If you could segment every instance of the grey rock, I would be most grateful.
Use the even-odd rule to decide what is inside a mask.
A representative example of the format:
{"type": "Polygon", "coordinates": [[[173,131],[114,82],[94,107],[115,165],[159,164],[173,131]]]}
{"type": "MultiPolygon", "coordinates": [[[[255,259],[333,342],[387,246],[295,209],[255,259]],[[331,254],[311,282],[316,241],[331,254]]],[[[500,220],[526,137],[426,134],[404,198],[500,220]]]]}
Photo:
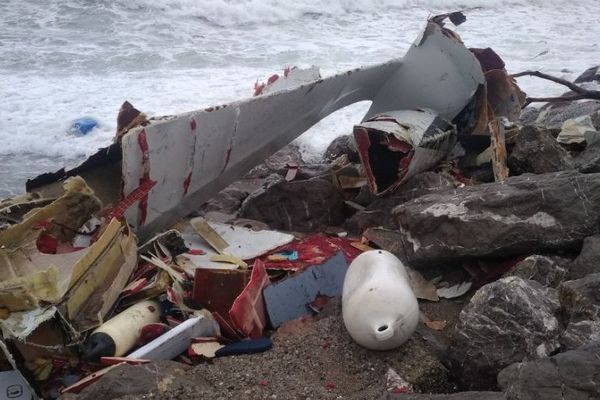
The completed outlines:
{"type": "Polygon", "coordinates": [[[523,363],[514,364],[501,371],[498,377],[498,382],[506,394],[507,400],[590,400],[600,398],[600,381],[598,377],[600,373],[600,347],[599,343],[594,344],[546,358],[523,363]]]}
{"type": "Polygon", "coordinates": [[[406,394],[408,393],[397,394],[387,393],[381,397],[381,400],[390,400],[394,399],[409,400],[505,400],[505,395],[501,392],[489,392],[474,391],[470,392],[464,392],[448,394],[426,394],[416,393],[406,394]]]}
{"type": "Polygon", "coordinates": [[[580,321],[574,321],[569,323],[566,330],[562,334],[559,340],[562,350],[572,350],[591,343],[594,342],[600,342],[600,321],[594,320],[582,320],[580,321]]]}
{"type": "Polygon", "coordinates": [[[587,82],[600,81],[600,66],[593,66],[584,71],[580,76],[575,79],[574,83],[583,83],[587,82]]]}
{"type": "Polygon", "coordinates": [[[324,156],[324,161],[330,162],[343,155],[347,155],[350,162],[355,163],[360,161],[355,141],[353,135],[343,135],[334,139],[329,145],[325,151],[324,156]]]}
{"type": "Polygon", "coordinates": [[[568,278],[572,280],[582,278],[589,274],[600,272],[600,235],[596,235],[585,238],[580,252],[576,259],[571,262],[568,266],[568,278]]]}
{"type": "Polygon", "coordinates": [[[344,198],[333,183],[333,178],[330,176],[289,182],[282,179],[256,191],[245,199],[240,209],[240,217],[258,220],[264,222],[274,229],[279,229],[288,231],[311,232],[330,226],[338,226],[342,224],[345,218],[344,211],[344,198]]]}
{"type": "Polygon", "coordinates": [[[552,129],[560,129],[565,121],[569,119],[592,114],[600,109],[600,101],[590,100],[592,101],[572,102],[566,102],[548,103],[540,108],[540,113],[535,122],[535,124],[552,129]]]}
{"type": "Polygon", "coordinates": [[[555,316],[559,306],[556,290],[544,287],[535,281],[527,281],[517,277],[507,277],[484,286],[477,291],[468,304],[461,312],[455,331],[454,339],[448,351],[448,357],[450,368],[462,385],[471,390],[495,389],[497,372],[513,363],[547,356],[558,348],[558,339],[561,329],[559,322],[555,316]]]}
{"type": "Polygon", "coordinates": [[[527,257],[522,261],[516,264],[514,268],[503,276],[516,276],[526,280],[533,280],[538,282],[545,286],[551,287],[555,288],[564,280],[567,274],[567,266],[570,260],[566,258],[554,256],[553,257],[540,255],[532,255],[527,257]]]}
{"type": "Polygon", "coordinates": [[[586,320],[600,320],[600,273],[596,273],[588,275],[583,278],[575,280],[563,282],[559,287],[559,295],[562,308],[571,321],[586,320]]]}
{"type": "Polygon", "coordinates": [[[519,175],[527,172],[538,174],[561,171],[564,170],[573,169],[573,162],[567,151],[562,147],[558,143],[555,138],[546,131],[533,126],[523,126],[514,139],[514,146],[510,154],[507,159],[507,163],[511,175],[519,175]]]}
{"type": "Polygon", "coordinates": [[[247,179],[236,182],[224,189],[206,203],[199,209],[198,214],[203,215],[209,212],[218,212],[234,216],[236,215],[244,199],[260,187],[260,186],[256,180],[247,179]]]}
{"type": "Polygon", "coordinates": [[[522,110],[520,115],[519,122],[524,125],[529,125],[535,122],[535,121],[539,115],[540,111],[540,108],[535,106],[530,105],[522,110]]]}
{"type": "Polygon", "coordinates": [[[210,395],[211,386],[201,379],[189,380],[184,375],[190,368],[183,364],[171,361],[160,361],[141,365],[120,365],[110,371],[96,382],[85,388],[77,395],[65,395],[60,398],[84,400],[113,399],[125,396],[135,396],[146,395],[151,398],[163,398],[161,397],[177,398],[177,393],[192,390],[198,394],[210,395]]]}
{"type": "Polygon", "coordinates": [[[539,175],[524,175],[507,179],[505,183],[493,183],[458,188],[425,195],[395,207],[393,213],[398,224],[397,235],[394,248],[386,248],[411,265],[416,267],[464,260],[466,258],[493,257],[504,257],[565,249],[577,250],[585,237],[598,233],[600,228],[600,174],[582,174],[571,171],[539,175]]]}
{"type": "Polygon", "coordinates": [[[380,226],[392,229],[397,227],[392,214],[392,209],[396,206],[407,201],[429,193],[433,193],[439,190],[451,188],[455,187],[456,183],[455,179],[447,173],[439,173],[428,171],[417,175],[398,188],[396,192],[374,200],[365,209],[354,214],[351,218],[347,220],[344,226],[347,230],[356,233],[360,233],[370,227],[380,226]]]}
{"type": "Polygon", "coordinates": [[[284,170],[287,165],[303,165],[302,153],[298,145],[292,143],[288,145],[276,152],[268,158],[261,164],[255,167],[246,174],[245,178],[265,178],[273,173],[284,170]]]}
{"type": "Polygon", "coordinates": [[[595,173],[600,172],[600,140],[588,145],[574,160],[575,166],[580,172],[585,173],[595,173]]]}

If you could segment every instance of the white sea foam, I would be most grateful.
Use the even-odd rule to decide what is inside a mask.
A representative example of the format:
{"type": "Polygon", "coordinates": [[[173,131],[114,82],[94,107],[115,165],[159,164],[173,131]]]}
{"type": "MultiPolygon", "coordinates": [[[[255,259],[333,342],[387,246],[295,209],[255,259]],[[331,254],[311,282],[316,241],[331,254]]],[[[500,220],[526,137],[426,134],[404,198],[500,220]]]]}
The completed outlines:
{"type": "MultiPolygon", "coordinates": [[[[173,114],[251,95],[254,83],[289,65],[308,66],[318,64],[325,75],[362,65],[377,63],[402,56],[429,16],[437,12],[476,7],[467,13],[468,21],[456,29],[469,47],[493,47],[505,60],[509,71],[537,69],[571,79],[598,61],[600,26],[597,22],[600,6],[599,0],[583,0],[573,4],[555,0],[332,0],[327,2],[266,0],[82,0],[2,0],[0,4],[0,163],[0,180],[10,170],[19,176],[45,172],[49,165],[73,164],[111,141],[120,104],[126,99],[150,115],[173,114]],[[100,127],[82,138],[66,135],[70,121],[81,116],[91,116],[99,119],[100,127]],[[24,166],[23,159],[33,160],[24,166]]],[[[328,117],[299,139],[307,157],[314,159],[335,136],[351,132],[352,125],[362,117],[368,105],[357,103],[328,117]]],[[[523,78],[518,81],[526,91],[539,96],[561,94],[564,88],[540,80],[523,78]]],[[[6,180],[0,182],[0,197],[23,189],[6,180]]]]}

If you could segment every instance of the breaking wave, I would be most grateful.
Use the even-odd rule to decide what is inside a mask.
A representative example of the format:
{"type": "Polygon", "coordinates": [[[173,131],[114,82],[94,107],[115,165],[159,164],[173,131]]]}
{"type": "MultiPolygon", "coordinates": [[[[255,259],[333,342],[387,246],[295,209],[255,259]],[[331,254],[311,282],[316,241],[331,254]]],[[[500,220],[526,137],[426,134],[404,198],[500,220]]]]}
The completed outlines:
{"type": "MultiPolygon", "coordinates": [[[[505,7],[522,6],[537,6],[544,7],[564,3],[564,0],[332,0],[325,2],[318,2],[313,0],[160,0],[119,0],[122,7],[132,10],[142,10],[153,9],[170,15],[182,17],[194,17],[221,26],[231,26],[249,24],[272,23],[310,16],[327,16],[334,17],[357,12],[376,14],[383,14],[392,10],[415,8],[425,9],[434,12],[444,12],[474,8],[494,8],[501,9],[505,7]]],[[[597,6],[597,0],[584,0],[577,3],[587,3],[591,7],[597,6]]]]}

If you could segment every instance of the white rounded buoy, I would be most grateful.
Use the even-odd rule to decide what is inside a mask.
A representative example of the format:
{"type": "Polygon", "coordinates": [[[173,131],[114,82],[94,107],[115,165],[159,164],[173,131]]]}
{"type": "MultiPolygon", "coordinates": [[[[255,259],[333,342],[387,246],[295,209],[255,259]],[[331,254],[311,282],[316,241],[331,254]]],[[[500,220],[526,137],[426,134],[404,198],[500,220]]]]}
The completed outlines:
{"type": "Polygon", "coordinates": [[[371,250],[361,254],[351,263],[346,274],[343,287],[342,302],[343,319],[347,330],[352,338],[360,345],[372,350],[389,350],[397,347],[404,343],[414,332],[419,320],[419,309],[417,300],[410,286],[408,275],[402,262],[391,253],[383,250],[371,250]]]}

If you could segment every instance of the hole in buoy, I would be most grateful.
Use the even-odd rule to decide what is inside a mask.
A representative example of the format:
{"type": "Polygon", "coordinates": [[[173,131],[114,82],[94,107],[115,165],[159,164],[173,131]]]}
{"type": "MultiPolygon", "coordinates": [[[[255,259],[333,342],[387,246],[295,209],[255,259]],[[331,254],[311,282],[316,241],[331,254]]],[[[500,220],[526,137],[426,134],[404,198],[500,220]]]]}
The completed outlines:
{"type": "Polygon", "coordinates": [[[379,249],[378,254],[382,254],[382,251],[380,250],[379,249]]]}
{"type": "Polygon", "coordinates": [[[156,308],[153,306],[148,306],[148,310],[153,313],[154,312],[156,311],[156,308]]]}
{"type": "Polygon", "coordinates": [[[388,329],[388,326],[386,325],[382,325],[384,326],[380,326],[377,330],[378,332],[382,332],[388,329]]]}

